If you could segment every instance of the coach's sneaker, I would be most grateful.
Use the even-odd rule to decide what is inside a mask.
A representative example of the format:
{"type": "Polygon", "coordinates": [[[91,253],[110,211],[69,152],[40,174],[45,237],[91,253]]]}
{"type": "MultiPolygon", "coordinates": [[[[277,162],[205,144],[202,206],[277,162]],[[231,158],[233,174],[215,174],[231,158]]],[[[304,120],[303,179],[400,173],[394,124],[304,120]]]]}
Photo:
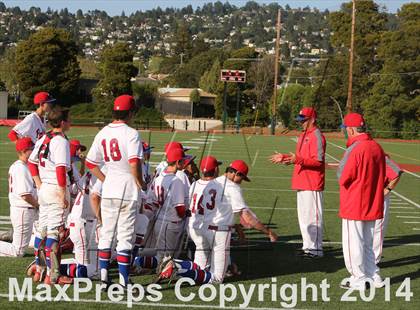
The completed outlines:
{"type": "Polygon", "coordinates": [[[385,284],[383,280],[379,274],[375,274],[373,277],[372,282],[373,280],[373,286],[376,288],[381,288],[385,286],[385,284]]]}
{"type": "Polygon", "coordinates": [[[12,242],[13,240],[13,229],[8,229],[10,230],[1,233],[0,236],[0,241],[8,242],[12,242]]]}

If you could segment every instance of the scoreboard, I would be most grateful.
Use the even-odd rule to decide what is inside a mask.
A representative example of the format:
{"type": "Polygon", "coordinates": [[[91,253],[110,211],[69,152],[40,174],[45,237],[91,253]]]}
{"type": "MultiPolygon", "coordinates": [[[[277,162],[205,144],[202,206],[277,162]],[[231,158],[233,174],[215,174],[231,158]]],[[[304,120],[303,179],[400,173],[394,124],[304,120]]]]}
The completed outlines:
{"type": "Polygon", "coordinates": [[[246,71],[242,70],[236,70],[222,69],[221,71],[220,80],[223,82],[241,83],[245,83],[246,81],[246,71]]]}

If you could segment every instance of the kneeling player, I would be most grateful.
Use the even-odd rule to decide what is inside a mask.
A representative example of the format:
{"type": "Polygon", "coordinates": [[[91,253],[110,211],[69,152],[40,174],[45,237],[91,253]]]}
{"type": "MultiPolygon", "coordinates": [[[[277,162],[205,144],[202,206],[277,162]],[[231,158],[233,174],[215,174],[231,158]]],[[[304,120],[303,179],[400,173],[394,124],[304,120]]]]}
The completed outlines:
{"type": "Polygon", "coordinates": [[[234,222],[234,214],[239,214],[244,221],[254,228],[265,233],[273,243],[277,240],[277,235],[272,231],[264,226],[253,214],[246,205],[244,201],[240,185],[243,180],[250,181],[247,176],[248,170],[246,163],[241,160],[234,160],[227,169],[225,175],[217,178],[209,182],[204,191],[204,198],[200,207],[204,212],[204,218],[202,231],[203,235],[203,248],[211,250],[202,252],[207,255],[206,260],[210,261],[210,270],[201,268],[196,264],[190,261],[178,260],[169,261],[163,268],[160,277],[163,278],[172,278],[175,274],[182,277],[188,277],[193,279],[198,283],[221,283],[224,279],[228,265],[228,258],[230,254],[230,249],[231,229],[234,222]]]}
{"type": "Polygon", "coordinates": [[[13,163],[9,170],[9,188],[10,216],[13,228],[13,242],[11,243],[0,241],[0,256],[11,256],[20,257],[24,255],[25,251],[29,244],[31,237],[33,225],[35,219],[37,215],[36,210],[39,206],[37,199],[36,190],[33,179],[27,166],[28,159],[33,149],[34,145],[30,137],[26,137],[18,140],[15,147],[18,155],[18,160],[13,163]]]}

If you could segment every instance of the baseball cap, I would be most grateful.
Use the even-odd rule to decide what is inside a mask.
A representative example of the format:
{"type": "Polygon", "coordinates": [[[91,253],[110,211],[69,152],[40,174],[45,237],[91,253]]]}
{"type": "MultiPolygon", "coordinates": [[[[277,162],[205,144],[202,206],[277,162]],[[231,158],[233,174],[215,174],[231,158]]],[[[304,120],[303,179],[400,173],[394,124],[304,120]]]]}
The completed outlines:
{"type": "Polygon", "coordinates": [[[200,169],[203,173],[204,172],[214,171],[216,168],[217,167],[223,163],[217,160],[215,157],[211,156],[207,156],[203,158],[200,165],[200,169]]]}
{"type": "Polygon", "coordinates": [[[167,162],[176,162],[176,161],[185,159],[185,155],[183,150],[179,148],[170,148],[166,153],[167,158],[167,162]]]}
{"type": "Polygon", "coordinates": [[[305,107],[301,109],[298,116],[297,115],[296,120],[300,122],[305,121],[310,118],[315,118],[317,117],[315,109],[312,107],[305,107]]]}
{"type": "Polygon", "coordinates": [[[174,141],[166,143],[164,149],[165,149],[165,153],[168,152],[169,149],[176,148],[182,149],[183,151],[187,151],[191,149],[187,147],[183,147],[183,146],[180,142],[174,141]]]}
{"type": "Polygon", "coordinates": [[[134,101],[134,97],[130,95],[120,95],[122,96],[118,96],[114,101],[114,105],[113,110],[116,111],[129,111],[134,109],[135,102],[134,101]]]}
{"type": "Polygon", "coordinates": [[[229,167],[234,169],[238,172],[242,174],[244,180],[249,182],[250,180],[247,176],[249,170],[247,164],[242,160],[234,160],[229,166],[229,167]]]}
{"type": "Polygon", "coordinates": [[[39,105],[43,103],[50,103],[55,101],[57,99],[52,98],[48,92],[39,92],[35,94],[33,101],[35,105],[39,105]]]}
{"type": "Polygon", "coordinates": [[[24,151],[28,149],[32,149],[34,148],[34,144],[31,139],[30,137],[23,137],[25,138],[18,139],[15,146],[16,150],[16,151],[20,152],[24,151]]]}
{"type": "Polygon", "coordinates": [[[358,113],[348,113],[344,118],[344,122],[341,126],[342,128],[351,127],[361,127],[365,126],[365,121],[362,115],[358,113]]]}
{"type": "Polygon", "coordinates": [[[86,146],[82,145],[80,141],[76,139],[70,141],[70,153],[72,157],[77,155],[76,154],[77,150],[86,151],[86,146]]]}
{"type": "Polygon", "coordinates": [[[184,167],[188,166],[188,165],[197,157],[192,155],[186,154],[185,154],[184,161],[184,167]]]}
{"type": "Polygon", "coordinates": [[[151,149],[155,148],[151,146],[148,146],[150,145],[146,142],[142,142],[143,152],[146,153],[150,153],[151,151],[151,149]]]}

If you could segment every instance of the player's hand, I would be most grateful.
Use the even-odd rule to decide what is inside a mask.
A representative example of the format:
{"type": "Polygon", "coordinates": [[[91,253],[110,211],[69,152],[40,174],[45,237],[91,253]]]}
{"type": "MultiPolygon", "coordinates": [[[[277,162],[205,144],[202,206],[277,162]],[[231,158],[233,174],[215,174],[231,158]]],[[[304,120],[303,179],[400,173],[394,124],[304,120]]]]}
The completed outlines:
{"type": "Polygon", "coordinates": [[[278,237],[276,233],[271,230],[269,230],[268,236],[270,240],[270,242],[276,242],[278,239],[278,237]]]}
{"type": "Polygon", "coordinates": [[[291,152],[289,153],[290,155],[286,157],[283,161],[283,163],[287,165],[294,164],[296,161],[296,155],[293,153],[291,152]]]}

